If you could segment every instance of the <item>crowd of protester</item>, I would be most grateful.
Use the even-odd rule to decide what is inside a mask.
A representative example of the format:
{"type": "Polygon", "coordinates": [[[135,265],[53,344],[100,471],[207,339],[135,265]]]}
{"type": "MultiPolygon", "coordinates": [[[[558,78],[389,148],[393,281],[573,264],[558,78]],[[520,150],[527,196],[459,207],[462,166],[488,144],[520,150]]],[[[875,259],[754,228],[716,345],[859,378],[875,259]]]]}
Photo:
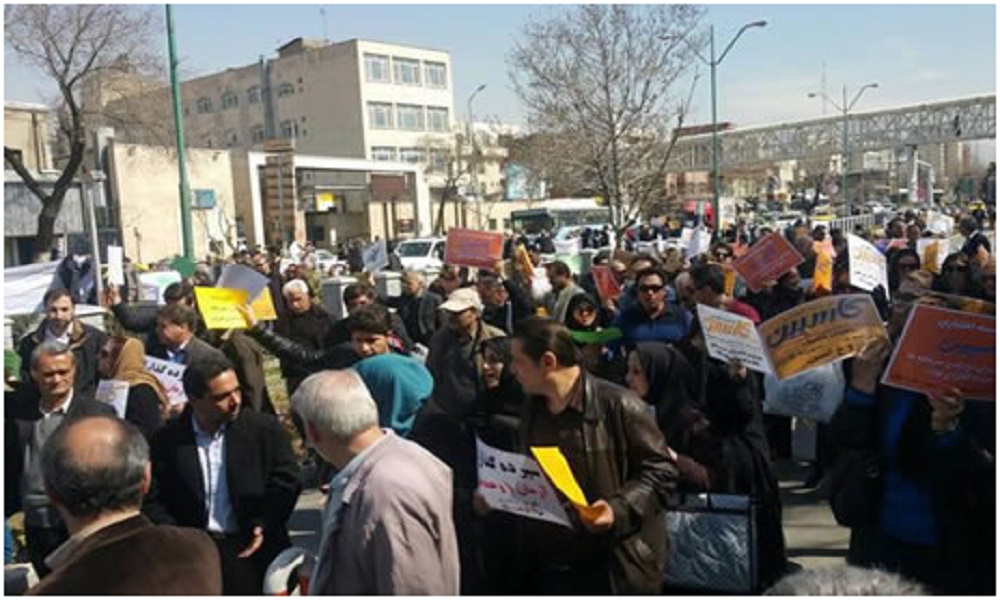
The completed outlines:
{"type": "MultiPolygon", "coordinates": [[[[287,525],[305,480],[265,380],[265,360],[277,357],[299,438],[305,442],[326,502],[320,550],[307,583],[311,594],[661,594],[667,553],[679,551],[667,537],[665,513],[674,492],[741,494],[754,499],[758,593],[796,570],[786,551],[776,461],[791,458],[791,418],[763,413],[763,377],[740,363],[710,357],[695,308],[700,303],[749,318],[757,324],[823,295],[851,293],[845,232],[796,226],[782,232],[806,260],[757,291],[727,279],[733,261],[767,231],[750,231],[742,224],[717,236],[708,252],[689,258],[679,249],[596,252],[592,265],[608,267],[621,294],[606,298],[590,273],[574,273],[567,261],[543,259],[544,248],[514,238],[493,270],[446,266],[429,282],[421,272],[404,272],[399,296],[380,297],[365,273],[343,290],[344,318],[324,301],[319,270],[308,246],[292,264],[274,251],[247,251],[196,265],[195,274],[165,289],[162,304],[138,301],[135,285],[109,286],[103,302],[114,316],[114,336],[82,323],[73,313],[80,296],[61,286],[44,295],[45,320],[18,342],[21,371],[5,374],[5,515],[23,512],[26,556],[41,579],[34,593],[259,594],[269,563],[292,545],[287,525]],[[492,511],[478,491],[476,438],[500,450],[529,455],[532,446],[560,446],[590,505],[568,506],[569,527],[492,511]],[[227,263],[240,263],[266,276],[277,319],[262,322],[250,307],[241,308],[246,330],[207,330],[197,308],[194,287],[214,284],[227,263]],[[144,354],[183,366],[186,404],[172,404],[162,384],[143,365],[144,354]],[[128,382],[123,422],[93,396],[102,378],[128,382]],[[836,251],[830,288],[814,284],[817,252],[827,243],[836,251]],[[149,555],[153,564],[128,562],[149,555]]],[[[995,302],[995,264],[989,240],[970,217],[958,223],[965,244],[937,266],[924,263],[916,242],[933,235],[916,213],[892,219],[882,231],[862,232],[887,255],[889,289],[871,291],[891,338],[840,364],[848,389],[829,426],[820,423],[812,484],[850,485],[837,468],[845,456],[865,452],[876,460],[881,475],[871,514],[852,523],[848,564],[883,569],[915,582],[901,592],[993,593],[995,567],[994,404],[963,399],[960,391],[934,398],[880,384],[882,371],[911,309],[932,291],[995,302]]],[[[796,575],[774,590],[834,589],[796,575]]]]}

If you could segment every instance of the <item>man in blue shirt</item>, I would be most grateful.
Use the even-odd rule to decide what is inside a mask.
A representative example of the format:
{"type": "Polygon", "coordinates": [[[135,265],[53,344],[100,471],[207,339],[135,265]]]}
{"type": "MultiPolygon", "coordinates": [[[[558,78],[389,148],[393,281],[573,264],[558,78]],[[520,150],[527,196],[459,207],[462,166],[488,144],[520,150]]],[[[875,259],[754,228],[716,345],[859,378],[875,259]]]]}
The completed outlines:
{"type": "Polygon", "coordinates": [[[645,341],[678,342],[686,336],[690,329],[692,318],[688,311],[671,304],[667,301],[667,275],[659,267],[652,267],[639,272],[636,277],[637,304],[626,308],[615,320],[612,325],[621,329],[625,343],[635,343],[645,341]]]}

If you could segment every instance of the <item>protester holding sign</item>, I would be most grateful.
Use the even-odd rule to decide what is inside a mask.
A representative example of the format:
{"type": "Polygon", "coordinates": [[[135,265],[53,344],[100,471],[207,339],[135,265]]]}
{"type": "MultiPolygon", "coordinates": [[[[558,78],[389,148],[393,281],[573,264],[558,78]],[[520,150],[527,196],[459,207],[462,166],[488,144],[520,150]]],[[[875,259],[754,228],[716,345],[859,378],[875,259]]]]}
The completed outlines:
{"type": "Polygon", "coordinates": [[[139,339],[116,336],[108,339],[102,346],[98,356],[98,369],[103,379],[121,381],[127,384],[127,397],[124,414],[124,419],[134,424],[148,440],[171,412],[166,390],[159,380],[145,369],[144,362],[145,349],[139,339]]]}
{"type": "MultiPolygon", "coordinates": [[[[995,575],[995,472],[992,443],[995,438],[995,403],[967,402],[958,388],[932,396],[879,384],[893,345],[888,340],[873,340],[853,362],[845,398],[831,422],[833,440],[841,456],[831,487],[831,504],[838,521],[852,530],[848,562],[860,566],[881,565],[927,585],[935,592],[949,594],[993,594],[995,575]]],[[[929,287],[927,279],[914,272],[903,277],[895,298],[888,326],[890,339],[896,344],[912,307],[923,299],[929,287]]]]}

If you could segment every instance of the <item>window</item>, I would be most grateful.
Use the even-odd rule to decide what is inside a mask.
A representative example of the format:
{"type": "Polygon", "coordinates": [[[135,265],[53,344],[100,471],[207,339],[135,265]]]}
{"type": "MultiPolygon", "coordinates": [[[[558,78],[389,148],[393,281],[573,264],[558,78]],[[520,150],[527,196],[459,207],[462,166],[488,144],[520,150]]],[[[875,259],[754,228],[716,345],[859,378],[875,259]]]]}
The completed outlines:
{"type": "Polygon", "coordinates": [[[371,152],[372,160],[377,161],[397,161],[396,152],[396,148],[392,147],[372,147],[371,152]]]}
{"type": "Polygon", "coordinates": [[[206,97],[202,97],[197,100],[196,105],[196,109],[197,113],[201,114],[210,113],[212,110],[212,103],[210,98],[206,97]]]}
{"type": "Polygon", "coordinates": [[[389,56],[370,54],[364,54],[366,80],[370,82],[382,82],[387,83],[391,82],[389,67],[389,56]]]}
{"type": "Polygon", "coordinates": [[[293,120],[286,120],[281,122],[280,126],[281,132],[282,137],[288,139],[294,138],[298,136],[298,124],[293,120]]]}
{"type": "Polygon", "coordinates": [[[420,74],[420,65],[419,61],[409,59],[393,58],[393,70],[395,83],[406,85],[420,85],[421,81],[420,74]]]}
{"type": "Polygon", "coordinates": [[[255,104],[260,102],[260,86],[251,86],[246,92],[248,104],[255,104]]]}
{"type": "Polygon", "coordinates": [[[265,131],[263,126],[254,126],[251,130],[251,137],[252,143],[263,143],[265,136],[265,131]]]}
{"type": "Polygon", "coordinates": [[[238,145],[238,134],[233,130],[228,130],[225,134],[225,139],[229,147],[238,145]]]}
{"type": "Polygon", "coordinates": [[[450,157],[450,153],[448,150],[438,149],[431,149],[429,152],[429,170],[433,173],[446,173],[450,157]]]}
{"type": "Polygon", "coordinates": [[[234,108],[238,106],[238,98],[236,94],[230,91],[226,91],[228,92],[224,92],[221,98],[221,105],[222,109],[227,109],[234,108]]]}
{"type": "Polygon", "coordinates": [[[421,163],[425,161],[425,152],[423,148],[400,148],[400,160],[404,162],[413,163],[421,163]]]}
{"type": "Polygon", "coordinates": [[[448,108],[431,107],[427,107],[427,129],[430,131],[444,132],[449,130],[448,123],[448,108]]]}
{"type": "Polygon", "coordinates": [[[397,105],[397,127],[402,130],[421,131],[424,129],[424,122],[423,107],[415,105],[402,105],[397,105]]]}
{"type": "Polygon", "coordinates": [[[427,87],[443,88],[447,87],[447,77],[446,66],[444,63],[428,62],[424,63],[425,80],[427,87]]]}
{"type": "Polygon", "coordinates": [[[295,89],[293,85],[288,83],[284,83],[279,86],[277,92],[277,97],[280,98],[288,96],[294,95],[295,89]]]}
{"type": "Polygon", "coordinates": [[[388,103],[382,103],[368,102],[369,127],[373,129],[393,129],[392,109],[392,105],[388,103]]]}

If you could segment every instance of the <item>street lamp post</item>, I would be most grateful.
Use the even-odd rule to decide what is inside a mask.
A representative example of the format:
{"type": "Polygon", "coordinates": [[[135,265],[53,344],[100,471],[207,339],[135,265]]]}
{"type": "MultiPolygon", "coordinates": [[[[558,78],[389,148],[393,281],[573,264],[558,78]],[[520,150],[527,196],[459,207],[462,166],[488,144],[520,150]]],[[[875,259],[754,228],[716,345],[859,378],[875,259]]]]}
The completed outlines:
{"type": "Polygon", "coordinates": [[[843,115],[842,130],[842,156],[841,191],[845,198],[849,216],[853,215],[853,202],[847,190],[847,176],[850,155],[849,144],[849,114],[866,90],[870,88],[877,88],[879,83],[869,83],[860,88],[849,104],[847,100],[847,88],[845,84],[842,88],[842,105],[830,99],[824,92],[810,92],[807,96],[811,98],[820,97],[834,106],[843,115]]]}
{"type": "MultiPolygon", "coordinates": [[[[750,28],[766,26],[767,22],[763,19],[743,25],[730,41],[721,54],[717,58],[715,52],[715,46],[714,25],[710,27],[710,60],[705,60],[699,52],[695,54],[710,67],[712,119],[712,151],[713,209],[714,219],[713,230],[719,226],[720,178],[720,153],[717,114],[717,95],[716,72],[718,66],[723,60],[743,33],[750,28]]],[[[698,210],[699,220],[704,223],[704,207],[699,203],[698,210]]]]}
{"type": "Polygon", "coordinates": [[[476,146],[473,128],[473,101],[477,95],[486,88],[486,84],[480,84],[469,97],[467,101],[468,124],[467,135],[470,145],[470,152],[472,156],[472,160],[470,160],[470,174],[471,182],[476,200],[476,210],[477,228],[482,230],[482,221],[481,200],[478,185],[478,158],[476,155],[476,146]]]}

